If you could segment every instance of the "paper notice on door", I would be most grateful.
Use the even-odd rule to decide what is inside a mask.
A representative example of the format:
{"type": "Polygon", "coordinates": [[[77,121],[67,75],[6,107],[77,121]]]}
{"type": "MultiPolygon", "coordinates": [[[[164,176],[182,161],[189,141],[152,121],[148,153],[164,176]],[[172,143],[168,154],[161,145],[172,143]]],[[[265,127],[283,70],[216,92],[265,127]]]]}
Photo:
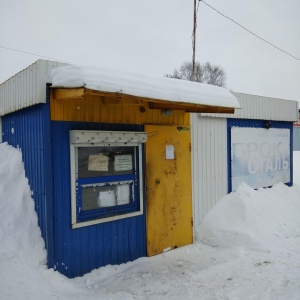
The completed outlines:
{"type": "Polygon", "coordinates": [[[176,158],[174,156],[174,146],[172,145],[167,145],[166,148],[166,159],[172,159],[176,158]]]}
{"type": "Polygon", "coordinates": [[[116,155],[114,159],[114,170],[117,171],[128,171],[133,169],[132,156],[133,155],[128,154],[126,155],[116,155]]]}
{"type": "Polygon", "coordinates": [[[89,155],[88,164],[88,171],[108,171],[109,157],[102,154],[97,154],[99,155],[89,155]]]}
{"type": "Polygon", "coordinates": [[[130,185],[128,184],[124,184],[122,185],[118,185],[117,188],[117,205],[122,205],[129,204],[130,202],[130,185]]]}

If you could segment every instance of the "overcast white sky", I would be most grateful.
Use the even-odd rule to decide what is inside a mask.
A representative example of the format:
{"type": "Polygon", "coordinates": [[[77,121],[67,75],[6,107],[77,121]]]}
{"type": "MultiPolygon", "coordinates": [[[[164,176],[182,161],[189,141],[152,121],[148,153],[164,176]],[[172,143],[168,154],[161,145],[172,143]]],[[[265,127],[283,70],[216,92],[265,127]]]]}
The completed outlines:
{"type": "MultiPolygon", "coordinates": [[[[192,59],[193,0],[116,0],[112,1],[96,0],[0,0],[0,83],[17,73],[41,57],[7,50],[1,47],[5,47],[33,53],[76,64],[101,66],[158,76],[170,73],[184,61],[192,59]]],[[[222,66],[227,74],[226,87],[233,91],[300,101],[300,61],[281,52],[255,37],[200,2],[198,13],[196,59],[202,63],[207,61],[222,66]]],[[[205,0],[209,4],[263,38],[300,59],[300,0],[295,0],[205,0]]]]}

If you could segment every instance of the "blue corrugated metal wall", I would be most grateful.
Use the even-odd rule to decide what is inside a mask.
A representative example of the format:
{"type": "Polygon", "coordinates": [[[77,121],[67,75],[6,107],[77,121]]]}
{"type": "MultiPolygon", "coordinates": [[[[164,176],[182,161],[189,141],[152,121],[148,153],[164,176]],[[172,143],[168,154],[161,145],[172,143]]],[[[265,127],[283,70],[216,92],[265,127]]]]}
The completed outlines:
{"type": "MultiPolygon", "coordinates": [[[[261,128],[265,128],[264,124],[265,120],[259,120],[239,119],[227,119],[227,139],[228,173],[228,193],[232,192],[231,187],[231,160],[231,132],[230,128],[233,127],[246,127],[261,128]]],[[[292,154],[293,148],[293,123],[291,122],[275,121],[271,121],[272,123],[272,128],[289,129],[290,129],[290,173],[291,171],[290,178],[292,179],[293,169],[293,152],[292,154]]],[[[291,182],[286,185],[292,185],[292,181],[291,179],[291,182]]]]}
{"type": "Polygon", "coordinates": [[[101,266],[109,264],[118,264],[133,260],[146,255],[145,215],[71,230],[70,167],[69,130],[75,129],[84,130],[110,130],[143,131],[143,125],[125,125],[92,123],[50,122],[49,108],[48,104],[39,104],[2,117],[3,142],[8,142],[10,145],[21,148],[26,175],[29,180],[30,187],[33,193],[38,220],[48,253],[48,267],[54,267],[62,273],[69,277],[79,276],[101,266]]]}
{"type": "Polygon", "coordinates": [[[294,128],[293,126],[293,150],[296,151],[300,151],[300,127],[295,126],[294,128]]]}
{"type": "Polygon", "coordinates": [[[71,204],[70,159],[69,130],[91,130],[142,131],[144,126],[138,125],[102,124],[98,123],[66,122],[52,121],[53,140],[54,194],[55,203],[54,207],[55,225],[55,268],[68,277],[73,277],[82,275],[96,268],[109,264],[118,264],[133,260],[146,255],[145,213],[141,216],[128,218],[116,221],[99,224],[75,229],[71,229],[71,204]]]}
{"type": "Polygon", "coordinates": [[[39,104],[4,116],[2,117],[3,133],[3,141],[17,148],[21,149],[24,165],[26,175],[29,181],[30,187],[33,193],[33,198],[35,202],[35,207],[38,217],[38,221],[42,235],[45,241],[48,252],[48,263],[49,267],[53,267],[53,225],[51,213],[53,196],[52,193],[52,163],[50,139],[50,125],[49,108],[48,104],[39,104]]]}

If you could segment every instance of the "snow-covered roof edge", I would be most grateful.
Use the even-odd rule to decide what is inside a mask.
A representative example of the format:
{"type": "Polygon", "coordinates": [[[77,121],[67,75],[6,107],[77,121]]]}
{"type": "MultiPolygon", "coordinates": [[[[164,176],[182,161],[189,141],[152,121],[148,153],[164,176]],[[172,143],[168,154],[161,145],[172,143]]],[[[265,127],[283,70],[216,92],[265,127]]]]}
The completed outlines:
{"type": "Polygon", "coordinates": [[[240,108],[237,98],[231,93],[227,89],[211,85],[163,77],[152,77],[152,76],[103,68],[76,66],[66,66],[52,70],[52,87],[73,88],[84,87],[88,89],[99,91],[124,94],[139,97],[189,104],[199,104],[219,107],[240,108]]]}

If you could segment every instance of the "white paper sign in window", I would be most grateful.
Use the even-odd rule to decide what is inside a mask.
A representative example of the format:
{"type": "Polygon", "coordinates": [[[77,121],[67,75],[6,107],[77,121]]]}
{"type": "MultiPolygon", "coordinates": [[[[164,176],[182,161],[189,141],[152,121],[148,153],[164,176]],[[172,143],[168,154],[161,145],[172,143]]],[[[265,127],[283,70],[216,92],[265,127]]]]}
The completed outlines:
{"type": "Polygon", "coordinates": [[[101,191],[99,194],[98,199],[98,203],[99,207],[107,207],[114,206],[116,205],[116,201],[115,192],[113,190],[110,190],[106,191],[101,191]]]}
{"type": "Polygon", "coordinates": [[[88,171],[108,171],[109,157],[102,154],[97,154],[99,155],[89,155],[88,162],[88,171]]]}
{"type": "Polygon", "coordinates": [[[130,202],[130,185],[128,184],[124,184],[122,185],[118,185],[117,188],[117,205],[122,205],[129,204],[130,202]]]}
{"type": "Polygon", "coordinates": [[[132,155],[128,154],[129,155],[116,155],[114,159],[114,170],[117,171],[128,171],[133,169],[132,155]]]}

